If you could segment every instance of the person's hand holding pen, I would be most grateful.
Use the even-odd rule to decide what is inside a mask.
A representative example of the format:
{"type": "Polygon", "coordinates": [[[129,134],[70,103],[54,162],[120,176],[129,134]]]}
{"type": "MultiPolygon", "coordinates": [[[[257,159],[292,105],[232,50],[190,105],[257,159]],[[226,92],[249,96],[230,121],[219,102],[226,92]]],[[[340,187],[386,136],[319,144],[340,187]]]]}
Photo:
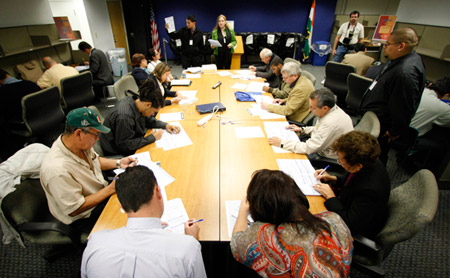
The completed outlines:
{"type": "Polygon", "coordinates": [[[119,164],[121,169],[124,169],[128,167],[132,167],[137,165],[138,161],[136,158],[129,156],[121,159],[120,160],[119,164]]]}
{"type": "Polygon", "coordinates": [[[154,129],[151,133],[155,138],[155,140],[158,140],[162,138],[163,132],[161,129],[154,129]]]}
{"type": "Polygon", "coordinates": [[[185,233],[186,235],[190,235],[199,240],[199,234],[200,228],[198,223],[202,221],[203,221],[203,219],[197,220],[193,218],[190,218],[184,225],[185,229],[185,233]]]}
{"type": "Polygon", "coordinates": [[[336,176],[332,176],[328,173],[325,171],[328,169],[329,165],[323,169],[319,169],[315,171],[314,176],[317,180],[324,182],[335,182],[337,181],[337,177],[336,176]]]}

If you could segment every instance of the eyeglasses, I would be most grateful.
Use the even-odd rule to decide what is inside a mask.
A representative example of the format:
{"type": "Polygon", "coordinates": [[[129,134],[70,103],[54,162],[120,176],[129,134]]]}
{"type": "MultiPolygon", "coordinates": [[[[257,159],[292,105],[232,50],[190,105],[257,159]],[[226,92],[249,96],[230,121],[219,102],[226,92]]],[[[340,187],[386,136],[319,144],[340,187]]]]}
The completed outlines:
{"type": "Polygon", "coordinates": [[[401,42],[398,42],[390,43],[386,41],[384,44],[384,47],[387,47],[391,45],[401,44],[401,42]]]}
{"type": "Polygon", "coordinates": [[[97,133],[91,133],[93,132],[83,130],[84,133],[87,133],[92,135],[96,137],[97,138],[99,138],[100,133],[95,134],[97,133]]]}

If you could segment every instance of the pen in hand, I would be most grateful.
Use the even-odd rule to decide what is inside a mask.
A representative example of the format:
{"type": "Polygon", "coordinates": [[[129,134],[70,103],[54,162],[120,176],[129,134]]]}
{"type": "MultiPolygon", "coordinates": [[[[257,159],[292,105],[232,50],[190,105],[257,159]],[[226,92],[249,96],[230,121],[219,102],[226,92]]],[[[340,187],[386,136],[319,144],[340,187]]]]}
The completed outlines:
{"type": "Polygon", "coordinates": [[[189,221],[188,224],[191,225],[195,223],[204,221],[204,219],[200,219],[193,221],[189,221]]]}
{"type": "Polygon", "coordinates": [[[324,172],[325,174],[325,172],[330,166],[331,165],[327,165],[318,175],[317,177],[321,176],[324,172]]]}

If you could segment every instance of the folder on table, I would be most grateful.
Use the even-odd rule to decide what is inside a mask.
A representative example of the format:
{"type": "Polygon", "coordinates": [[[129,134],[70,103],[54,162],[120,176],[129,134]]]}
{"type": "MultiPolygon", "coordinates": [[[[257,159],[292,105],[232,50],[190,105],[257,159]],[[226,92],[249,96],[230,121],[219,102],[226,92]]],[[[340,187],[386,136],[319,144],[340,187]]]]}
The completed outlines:
{"type": "Polygon", "coordinates": [[[201,114],[210,113],[212,113],[214,109],[215,106],[218,106],[218,110],[217,112],[226,110],[226,108],[223,104],[219,102],[214,102],[216,103],[211,103],[199,105],[196,106],[197,111],[201,114]]]}

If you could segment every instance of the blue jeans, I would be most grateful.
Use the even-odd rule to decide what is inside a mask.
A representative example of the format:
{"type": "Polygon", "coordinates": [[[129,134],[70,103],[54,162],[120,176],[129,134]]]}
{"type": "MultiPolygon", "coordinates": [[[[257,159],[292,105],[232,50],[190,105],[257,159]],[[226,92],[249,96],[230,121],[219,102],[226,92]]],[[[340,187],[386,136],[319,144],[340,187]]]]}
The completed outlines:
{"type": "Polygon", "coordinates": [[[346,47],[342,45],[338,45],[336,50],[336,54],[333,58],[333,61],[337,62],[341,62],[346,54],[348,53],[348,51],[346,47]]]}

